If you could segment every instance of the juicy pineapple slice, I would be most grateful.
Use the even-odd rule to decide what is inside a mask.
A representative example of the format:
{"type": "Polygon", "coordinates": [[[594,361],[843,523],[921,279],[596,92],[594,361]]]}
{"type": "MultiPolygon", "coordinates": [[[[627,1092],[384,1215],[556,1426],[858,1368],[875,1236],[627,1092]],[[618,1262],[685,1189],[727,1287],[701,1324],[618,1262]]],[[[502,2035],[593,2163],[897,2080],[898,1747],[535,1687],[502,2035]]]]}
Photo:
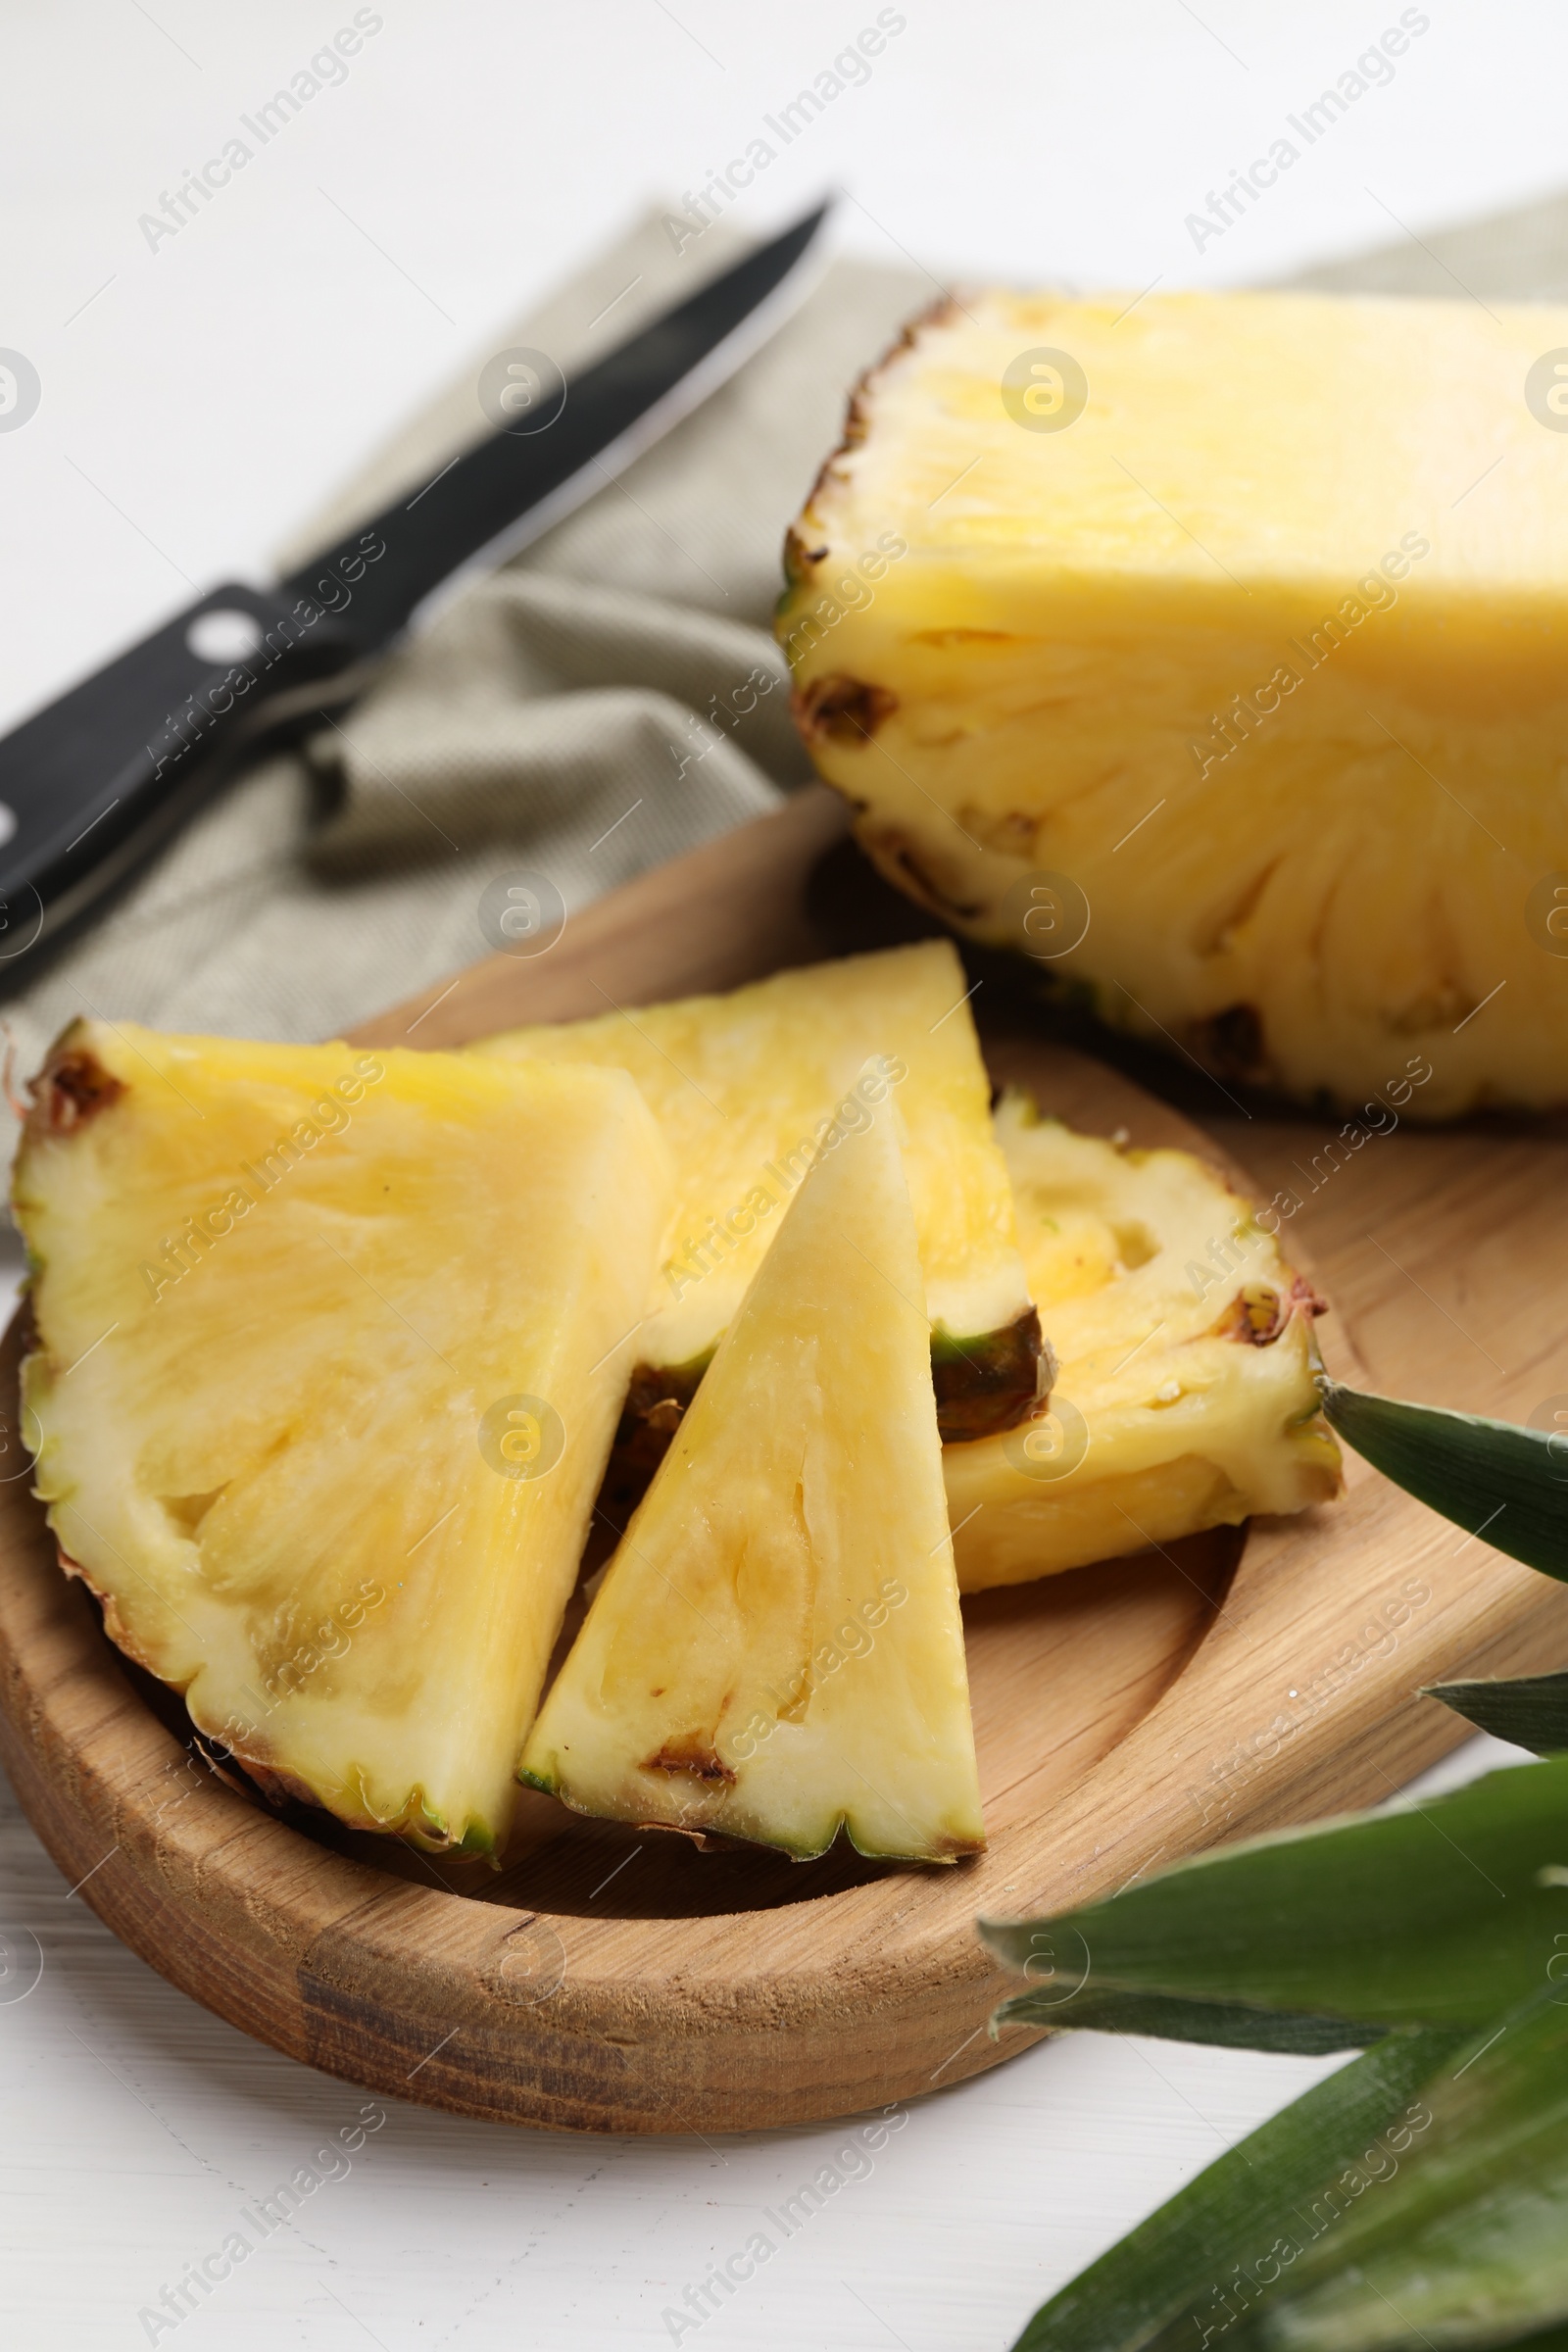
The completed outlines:
{"type": "Polygon", "coordinates": [[[112,1639],[185,1696],[194,1723],[272,1785],[327,1807],[346,1822],[471,1851],[495,1851],[512,1812],[513,1776],[575,1572],[627,1373],[625,1337],[641,1310],[668,1209],[668,1156],[644,1102],[621,1072],[506,1067],[459,1055],[247,1044],[81,1022],[65,1032],[36,1086],[15,1180],[15,1210],[28,1247],[38,1349],[25,1362],[26,1430],[65,1564],[100,1595],[112,1639]]]}
{"type": "Polygon", "coordinates": [[[801,1187],[608,1573],[525,1747],[522,1777],[584,1811],[627,1821],[727,1833],[810,1858],[826,1850],[842,1825],[862,1854],[944,1861],[984,1844],[960,1623],[945,1508],[916,1231],[893,1113],[888,1108],[818,1160],[801,1187]]]}
{"type": "Polygon", "coordinates": [[[1340,1487],[1338,1446],[1318,1415],[1312,1318],[1320,1303],[1220,1175],[1178,1150],[1126,1151],[1041,1117],[1030,1099],[1015,1092],[998,1105],[997,1132],[1011,1174],[1032,1291],[1048,1319],[1061,1363],[1050,1412],[1035,1428],[945,1449],[944,1468],[961,1591],[1026,1581],[1262,1513],[1290,1513],[1333,1496],[1340,1487]]]}
{"type": "Polygon", "coordinates": [[[1379,1094],[1428,1119],[1486,1103],[1557,1105],[1568,1093],[1562,745],[1568,737],[1568,491],[1552,351],[1568,346],[1568,309],[1264,293],[1179,293],[1085,301],[992,292],[923,318],[858,390],[845,448],[829,461],[791,537],[779,623],[815,763],[856,805],[860,839],[894,882],[977,939],[1022,949],[1092,994],[1101,1015],[1158,1044],[1166,1032],[1211,1068],[1355,1109],[1379,1094]]]}
{"type": "Polygon", "coordinates": [[[967,1004],[967,981],[953,946],[940,940],[785,972],[733,992],[507,1032],[471,1050],[513,1060],[614,1064],[634,1076],[672,1145],[678,1171],[675,1212],[640,1337],[632,1399],[666,1436],[735,1312],[794,1192],[835,1120],[857,1122],[868,1114],[854,1089],[867,1056],[886,1062],[907,1137],[906,1165],[932,1324],[932,1361],[944,1436],[970,1437],[1015,1425],[1047,1385],[1039,1323],[1019,1256],[1008,1179],[989,1124],[989,1086],[967,1004]]]}

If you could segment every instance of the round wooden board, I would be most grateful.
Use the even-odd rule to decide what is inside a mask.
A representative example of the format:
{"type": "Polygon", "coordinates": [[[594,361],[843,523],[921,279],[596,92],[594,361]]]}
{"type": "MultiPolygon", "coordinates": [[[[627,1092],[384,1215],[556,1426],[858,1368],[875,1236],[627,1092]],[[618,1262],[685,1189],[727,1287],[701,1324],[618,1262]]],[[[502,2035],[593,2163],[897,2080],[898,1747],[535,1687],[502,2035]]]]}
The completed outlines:
{"type": "MultiPolygon", "coordinates": [[[[1568,1592],[1489,1552],[1352,1463],[1347,1499],[1323,1511],[1212,1538],[971,1600],[964,1610],[989,1851],[950,1870],[899,1870],[839,1852],[808,1865],[579,1820],[545,1798],[523,1795],[514,1853],[501,1876],[270,1813],[194,1760],[181,1708],[114,1652],[81,1587],[65,1580],[24,1472],[0,1486],[0,1752],[38,1834],[81,1896],[152,1966],[224,2017],[298,2058],[375,2090],[496,2120],[602,2132],[710,2132],[804,2123],[907,2098],[979,2071],[1035,2036],[987,2037],[989,2010],[1008,1988],[973,1934],[976,1914],[1011,1915],[1102,1896],[1146,1869],[1224,1838],[1378,1798],[1464,1736],[1459,1723],[1415,1688],[1438,1674],[1537,1668],[1568,1653],[1568,1592]],[[1403,1601],[1397,1632],[1373,1612],[1403,1601]]],[[[362,1032],[369,1042],[452,1046],[508,1024],[722,986],[823,952],[803,911],[806,874],[843,826],[838,803],[812,789],[784,809],[595,905],[538,963],[499,956],[362,1032]]],[[[1409,1198],[1425,1138],[1394,1138],[1333,1197],[1344,1231],[1319,1217],[1312,1256],[1320,1280],[1364,1290],[1380,1385],[1427,1395],[1442,1361],[1423,1251],[1494,1244],[1500,1203],[1512,1203],[1505,1309],[1521,1326],[1568,1253],[1552,1223],[1540,1141],[1467,1139],[1430,1199],[1409,1198]],[[1405,1291],[1370,1290],[1354,1238],[1372,1212],[1374,1176],[1388,1217],[1420,1210],[1430,1242],[1403,1241],[1405,1291]]],[[[1078,1126],[1227,1156],[1212,1138],[1111,1070],[1068,1051],[1015,1038],[987,1040],[991,1064],[1078,1126]]],[[[1250,1189],[1273,1190],[1285,1156],[1311,1150],[1311,1129],[1259,1124],[1247,1138],[1250,1189]]],[[[1495,1378],[1444,1400],[1508,1411],[1519,1397],[1495,1378]]],[[[16,1397],[17,1328],[0,1362],[1,1394],[16,1397]]],[[[1337,1318],[1324,1333],[1329,1361],[1354,1364],[1337,1318]]]]}

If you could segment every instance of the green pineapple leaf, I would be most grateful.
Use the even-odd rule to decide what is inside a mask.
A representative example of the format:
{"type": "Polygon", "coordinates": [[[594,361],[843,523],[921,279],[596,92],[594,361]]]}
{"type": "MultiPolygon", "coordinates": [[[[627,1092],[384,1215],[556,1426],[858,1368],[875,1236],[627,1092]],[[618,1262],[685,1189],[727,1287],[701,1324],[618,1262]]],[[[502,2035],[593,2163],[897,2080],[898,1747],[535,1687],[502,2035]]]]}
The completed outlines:
{"type": "Polygon", "coordinates": [[[1184,1998],[1161,1992],[1095,1986],[1071,1990],[1071,1972],[1059,1982],[1054,1970],[1043,1982],[1036,1973],[1034,1988],[999,2004],[990,2025],[994,2040],[1007,2024],[1129,2034],[1306,2056],[1362,2048],[1388,2030],[1370,2023],[1235,2002],[1184,1998]]]}
{"type": "Polygon", "coordinates": [[[1568,1987],[1544,1984],[1469,2038],[1398,2034],[1297,2101],[1218,2162],[1043,2308],[1020,2336],[1013,2352],[1196,2352],[1224,2336],[1226,2352],[1402,2352],[1415,2343],[1449,2351],[1524,2341],[1554,2352],[1568,2334],[1568,1987]]]}
{"type": "Polygon", "coordinates": [[[1544,1755],[1568,1752],[1568,1673],[1559,1672],[1512,1680],[1490,1680],[1442,1683],[1425,1688],[1424,1694],[1438,1699],[1484,1732],[1544,1755]]]}
{"type": "Polygon", "coordinates": [[[1525,1996],[1568,1936],[1568,1756],[1502,1770],[1423,1803],[1254,1839],[1180,1863],[1100,1903],[1054,1916],[979,1923],[982,1937],[997,1956],[1030,1980],[1029,1988],[998,2011],[998,2022],[1163,2033],[1172,2037],[1291,2049],[1365,2043],[1396,2028],[1476,2029],[1525,1996]],[[1331,2030],[1313,2043],[1295,2038],[1313,2018],[1331,2030]]]}
{"type": "MultiPolygon", "coordinates": [[[[1223,2155],[1036,2313],[1012,2352],[1135,2352],[1198,2308],[1210,2308],[1215,2332],[1226,2323],[1213,2303],[1229,2282],[1238,2313],[1248,2306],[1236,2290],[1244,2266],[1250,2266],[1248,2298],[1258,2292],[1257,2268],[1280,2275],[1279,2240],[1292,2244],[1312,2228],[1311,2199],[1325,2180],[1338,2178],[1392,2127],[1397,2136],[1418,2088],[1469,2036],[1431,2031],[1392,2034],[1366,2054],[1334,2073],[1223,2155]]],[[[1190,2347],[1201,2344],[1201,2327],[1189,2332],[1190,2347]]]]}
{"type": "Polygon", "coordinates": [[[1547,1575],[1568,1582],[1568,1446],[1562,1436],[1487,1418],[1367,1395],[1326,1378],[1320,1380],[1324,1414],[1338,1434],[1385,1475],[1448,1519],[1503,1552],[1547,1575]]]}

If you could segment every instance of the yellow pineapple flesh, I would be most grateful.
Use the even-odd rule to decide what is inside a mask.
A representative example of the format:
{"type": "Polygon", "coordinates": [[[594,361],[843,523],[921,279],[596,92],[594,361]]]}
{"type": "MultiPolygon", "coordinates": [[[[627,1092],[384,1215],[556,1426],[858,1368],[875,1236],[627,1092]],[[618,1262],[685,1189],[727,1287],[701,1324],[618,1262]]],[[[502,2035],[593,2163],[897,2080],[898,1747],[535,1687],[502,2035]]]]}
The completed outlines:
{"type": "Polygon", "coordinates": [[[988,1082],[967,1002],[968,983],[951,943],[936,941],[779,973],[732,992],[506,1032],[471,1050],[485,1057],[617,1066],[634,1076],[671,1145],[677,1170],[675,1210],[637,1344],[640,1366],[632,1396],[670,1424],[686,1401],[779,1226],[784,1208],[832,1131],[869,1116],[857,1085],[868,1056],[879,1060],[897,1097],[907,1142],[906,1160],[931,1319],[933,1363],[944,1435],[969,1435],[1011,1426],[1030,1410],[1042,1386],[1040,1331],[1018,1251],[1008,1176],[991,1131],[988,1082]]]}
{"type": "Polygon", "coordinates": [[[1157,1044],[1173,1039],[1211,1069],[1353,1109],[1395,1089],[1407,1116],[1443,1116],[1483,1104],[1551,1105],[1568,1092],[1568,887],[1561,751],[1568,734],[1568,453],[1555,354],[1568,347],[1568,309],[1268,293],[1184,293],[1080,300],[994,291],[922,318],[858,388],[846,444],[827,464],[791,536],[778,630],[794,666],[801,718],[818,769],[854,802],[860,840],[894,881],[955,925],[1088,991],[1101,1016],[1157,1044]]]}
{"type": "Polygon", "coordinates": [[[1011,1175],[1029,1278],[1060,1361],[1056,1388],[1041,1420],[1004,1436],[945,1448],[944,1465],[960,1587],[965,1592],[1053,1574],[1261,1513],[1290,1513],[1334,1496],[1340,1486],[1338,1446],[1319,1416],[1312,1316],[1321,1303],[1286,1261],[1277,1239],[1216,1171],[1184,1151],[1129,1151],[1042,1117],[1026,1095],[1009,1093],[997,1107],[997,1133],[1011,1175]]]}
{"type": "Polygon", "coordinates": [[[758,1840],[806,1859],[824,1851],[842,1827],[861,1853],[940,1862],[980,1847],[983,1838],[957,1597],[945,1507],[916,1230],[891,1104],[882,1103],[873,1119],[821,1156],[802,1184],[597,1593],[584,1626],[542,1708],[523,1756],[523,1778],[589,1814],[758,1840]]]}
{"type": "Polygon", "coordinates": [[[463,1055],[241,1044],[90,1021],[66,1032],[36,1084],[15,1180],[14,1208],[28,1248],[36,1346],[25,1365],[26,1430],[64,1562],[99,1594],[112,1639],[184,1696],[194,1723],[271,1786],[328,1808],[346,1822],[467,1851],[495,1852],[509,1826],[514,1769],[571,1587],[628,1372],[626,1336],[642,1311],[668,1207],[668,1155],[637,1090],[621,1072],[504,1066],[463,1055]]]}

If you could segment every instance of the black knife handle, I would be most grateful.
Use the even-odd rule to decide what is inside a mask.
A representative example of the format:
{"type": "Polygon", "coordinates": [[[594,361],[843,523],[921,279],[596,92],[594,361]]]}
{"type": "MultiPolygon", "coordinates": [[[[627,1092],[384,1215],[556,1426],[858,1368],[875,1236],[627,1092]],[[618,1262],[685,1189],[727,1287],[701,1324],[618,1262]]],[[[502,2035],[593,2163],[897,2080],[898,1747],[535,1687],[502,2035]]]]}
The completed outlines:
{"type": "MultiPolygon", "coordinates": [[[[308,591],[295,581],[285,596],[231,583],[217,588],[24,723],[0,744],[0,974],[69,921],[222,780],[226,766],[220,755],[277,718],[280,695],[297,702],[300,688],[350,669],[365,650],[352,625],[356,558],[339,550],[308,591]]],[[[383,551],[370,532],[358,551],[358,575],[383,551]]]]}

